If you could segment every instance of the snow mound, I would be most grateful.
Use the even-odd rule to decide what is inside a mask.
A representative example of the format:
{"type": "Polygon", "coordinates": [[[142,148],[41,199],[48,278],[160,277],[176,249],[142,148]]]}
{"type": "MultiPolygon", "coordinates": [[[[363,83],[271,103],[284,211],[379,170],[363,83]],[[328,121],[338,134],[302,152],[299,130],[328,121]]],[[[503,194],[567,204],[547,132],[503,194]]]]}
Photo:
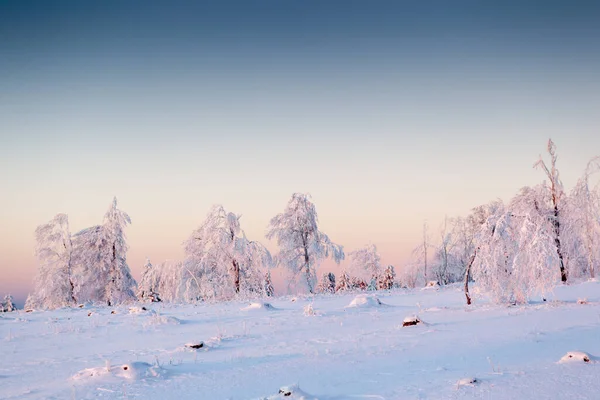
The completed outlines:
{"type": "Polygon", "coordinates": [[[420,324],[424,324],[424,323],[417,315],[413,315],[404,318],[402,326],[405,327],[410,326],[414,326],[420,324]]]}
{"type": "Polygon", "coordinates": [[[436,281],[430,281],[428,282],[427,282],[426,286],[421,289],[422,290],[439,290],[440,286],[438,282],[436,281]]]}
{"type": "Polygon", "coordinates": [[[137,380],[149,377],[156,377],[160,376],[161,368],[145,362],[131,362],[131,363],[115,366],[109,366],[85,369],[75,374],[71,379],[79,381],[92,378],[92,379],[102,377],[117,377],[129,380],[137,380]]]}
{"type": "Polygon", "coordinates": [[[182,324],[182,321],[176,317],[160,315],[160,314],[152,312],[147,324],[148,325],[178,325],[182,324]]]}
{"type": "Polygon", "coordinates": [[[385,305],[377,297],[373,295],[368,295],[362,294],[356,296],[352,301],[346,308],[364,308],[379,307],[385,305]]]}
{"type": "Polygon", "coordinates": [[[131,380],[135,380],[142,379],[146,377],[156,377],[160,376],[160,368],[145,362],[130,362],[132,363],[125,364],[115,368],[115,375],[125,379],[131,380]]]}
{"type": "Polygon", "coordinates": [[[461,379],[457,382],[457,386],[459,387],[464,386],[474,386],[479,383],[479,380],[473,377],[468,377],[470,378],[465,378],[461,379]]]}
{"type": "Polygon", "coordinates": [[[145,307],[130,307],[129,310],[129,314],[145,314],[149,312],[147,308],[145,307]]]}
{"type": "Polygon", "coordinates": [[[576,351],[571,351],[564,355],[559,361],[559,363],[592,363],[596,362],[596,358],[584,352],[576,351]]]}
{"type": "Polygon", "coordinates": [[[254,302],[247,306],[242,308],[241,310],[244,311],[259,310],[263,310],[272,311],[277,309],[269,303],[263,302],[254,302]]]}
{"type": "Polygon", "coordinates": [[[260,399],[261,400],[284,400],[282,399],[291,400],[319,400],[313,396],[308,394],[300,389],[298,385],[292,385],[290,386],[285,386],[281,387],[276,395],[274,395],[260,399]]]}

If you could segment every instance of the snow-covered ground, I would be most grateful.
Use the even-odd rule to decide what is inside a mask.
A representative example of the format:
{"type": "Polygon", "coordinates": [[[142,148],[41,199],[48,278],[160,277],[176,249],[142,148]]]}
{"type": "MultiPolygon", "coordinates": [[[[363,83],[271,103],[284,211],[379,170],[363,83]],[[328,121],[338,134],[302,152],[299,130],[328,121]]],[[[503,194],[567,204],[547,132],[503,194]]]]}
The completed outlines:
{"type": "Polygon", "coordinates": [[[90,398],[203,399],[313,399],[330,400],[353,399],[599,399],[600,393],[600,313],[600,283],[589,282],[558,288],[548,301],[513,307],[499,306],[479,302],[467,308],[462,294],[457,287],[376,294],[380,300],[359,298],[355,294],[271,299],[269,305],[232,302],[218,304],[184,305],[154,304],[141,308],[90,308],[27,313],[21,312],[0,314],[0,399],[31,398],[81,399],[90,398]],[[405,317],[417,316],[422,323],[402,328],[405,317]]]}

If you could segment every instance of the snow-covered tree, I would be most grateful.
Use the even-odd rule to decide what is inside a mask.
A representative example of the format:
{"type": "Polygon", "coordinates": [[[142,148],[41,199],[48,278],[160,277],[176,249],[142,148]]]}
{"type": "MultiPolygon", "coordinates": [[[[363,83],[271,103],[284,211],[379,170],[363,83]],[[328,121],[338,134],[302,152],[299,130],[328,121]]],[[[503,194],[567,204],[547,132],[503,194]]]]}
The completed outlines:
{"type": "Polygon", "coordinates": [[[143,268],[142,277],[138,285],[137,294],[138,300],[148,302],[161,302],[160,296],[157,290],[159,283],[159,277],[157,273],[158,271],[147,258],[143,268]]]}
{"type": "Polygon", "coordinates": [[[344,257],[343,247],[332,242],[329,237],[318,229],[318,218],[315,206],[310,200],[310,196],[306,194],[294,193],[283,213],[277,215],[271,219],[266,236],[269,240],[275,238],[279,247],[279,252],[276,257],[277,262],[291,270],[294,281],[301,277],[310,293],[314,293],[316,278],[316,270],[323,259],[330,257],[338,264],[344,257]]]}
{"type": "Polygon", "coordinates": [[[36,246],[36,255],[39,261],[39,266],[34,285],[34,291],[27,297],[26,308],[54,309],[75,304],[76,300],[74,296],[74,285],[72,273],[72,245],[67,214],[58,214],[49,222],[38,227],[35,232],[36,246]]]}
{"type": "Polygon", "coordinates": [[[377,279],[381,272],[381,259],[376,247],[373,243],[358,250],[348,253],[351,261],[351,270],[355,276],[369,280],[377,279]]]}
{"type": "Polygon", "coordinates": [[[564,196],[564,192],[562,183],[559,177],[559,172],[556,166],[557,159],[555,143],[549,138],[547,149],[551,159],[550,168],[546,165],[541,156],[538,162],[535,163],[534,167],[540,167],[545,173],[549,180],[550,185],[549,196],[552,206],[552,214],[551,218],[553,229],[553,237],[556,251],[559,261],[559,268],[561,275],[561,282],[567,283],[567,273],[562,252],[561,237],[561,220],[562,204],[564,196]]]}
{"type": "Polygon", "coordinates": [[[352,282],[350,277],[348,273],[344,270],[340,275],[340,278],[337,283],[335,290],[336,292],[343,291],[347,291],[352,289],[352,282]]]}
{"type": "Polygon", "coordinates": [[[381,290],[389,290],[393,288],[394,286],[395,278],[396,276],[393,265],[389,265],[385,268],[384,272],[380,275],[378,283],[378,288],[381,290]]]}
{"type": "Polygon", "coordinates": [[[336,287],[336,280],[335,275],[331,272],[327,273],[323,273],[322,278],[317,288],[317,292],[320,293],[335,293],[336,287]]]}
{"type": "Polygon", "coordinates": [[[508,207],[499,209],[489,217],[483,227],[481,236],[478,240],[478,251],[472,267],[475,280],[483,289],[488,291],[496,301],[523,303],[535,294],[544,295],[550,291],[560,277],[558,268],[559,260],[554,241],[554,225],[540,202],[546,195],[544,185],[533,188],[523,188],[520,192],[510,203],[508,207]]]}
{"type": "Polygon", "coordinates": [[[270,271],[267,271],[264,276],[264,294],[268,297],[273,297],[274,295],[274,288],[272,283],[270,271]]]}
{"type": "Polygon", "coordinates": [[[501,200],[496,200],[485,205],[479,206],[473,209],[471,213],[464,219],[459,219],[454,228],[457,245],[453,247],[455,251],[454,255],[464,267],[464,292],[466,299],[467,305],[471,304],[471,296],[469,292],[469,283],[472,277],[471,270],[479,249],[480,243],[484,244],[490,234],[489,229],[484,229],[483,227],[491,216],[502,212],[504,205],[501,200]]]}
{"type": "Polygon", "coordinates": [[[183,266],[184,300],[191,301],[210,298],[230,298],[235,295],[241,293],[245,295],[264,295],[264,274],[273,264],[270,252],[258,242],[248,240],[240,227],[239,216],[227,211],[221,206],[217,205],[212,208],[203,224],[193,232],[184,244],[186,256],[183,266]]]}
{"type": "Polygon", "coordinates": [[[183,263],[168,260],[152,267],[155,269],[156,283],[156,292],[159,294],[161,301],[174,302],[184,298],[183,292],[185,279],[183,275],[188,273],[183,267],[183,263]]]}
{"type": "Polygon", "coordinates": [[[600,263],[600,195],[598,187],[590,187],[590,177],[595,173],[600,171],[600,157],[596,157],[589,161],[583,175],[573,188],[566,202],[564,223],[567,233],[565,254],[569,261],[568,263],[569,276],[580,276],[588,274],[594,280],[597,267],[600,263]]]}
{"type": "MultiPolygon", "coordinates": [[[[412,283],[412,273],[421,273],[423,280],[422,285],[426,285],[429,279],[428,273],[430,249],[432,246],[427,222],[424,222],[422,235],[423,239],[421,244],[412,250],[412,260],[410,268],[405,268],[405,272],[409,275],[407,277],[412,283]]],[[[420,277],[416,277],[414,285],[416,286],[420,277]]]]}
{"type": "Polygon", "coordinates": [[[0,305],[0,311],[5,312],[11,312],[16,311],[16,309],[12,296],[9,294],[4,297],[4,301],[0,305]]]}
{"type": "Polygon", "coordinates": [[[126,225],[131,223],[129,216],[117,208],[117,199],[115,198],[105,215],[103,224],[83,230],[76,234],[73,239],[73,260],[78,272],[78,277],[75,289],[76,295],[79,301],[99,301],[112,305],[135,299],[134,291],[136,283],[132,276],[126,260],[126,253],[128,249],[124,232],[126,225]]]}

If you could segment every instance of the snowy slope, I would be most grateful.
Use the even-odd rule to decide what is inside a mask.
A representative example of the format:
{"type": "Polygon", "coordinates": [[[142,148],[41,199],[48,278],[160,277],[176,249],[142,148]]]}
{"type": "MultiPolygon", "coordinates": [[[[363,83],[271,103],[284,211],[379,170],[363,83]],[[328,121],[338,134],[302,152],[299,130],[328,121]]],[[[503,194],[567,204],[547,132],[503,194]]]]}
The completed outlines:
{"type": "Polygon", "coordinates": [[[481,302],[467,308],[459,288],[443,288],[438,291],[418,291],[376,292],[380,302],[355,298],[356,294],[290,299],[269,299],[272,308],[240,302],[178,306],[163,304],[147,306],[149,310],[122,308],[94,308],[25,313],[8,313],[0,316],[0,395],[1,399],[32,398],[81,399],[93,398],[202,399],[440,399],[572,399],[598,399],[600,391],[600,364],[595,357],[600,355],[600,283],[589,283],[558,288],[548,301],[516,307],[497,306],[481,302]],[[591,362],[558,362],[568,351],[584,351],[592,356],[591,362]],[[404,318],[416,315],[425,323],[402,328],[404,318]],[[201,342],[203,346],[196,350],[185,346],[201,342]],[[587,304],[577,304],[578,298],[587,298],[587,304]],[[310,303],[315,315],[304,311],[310,303]]]}

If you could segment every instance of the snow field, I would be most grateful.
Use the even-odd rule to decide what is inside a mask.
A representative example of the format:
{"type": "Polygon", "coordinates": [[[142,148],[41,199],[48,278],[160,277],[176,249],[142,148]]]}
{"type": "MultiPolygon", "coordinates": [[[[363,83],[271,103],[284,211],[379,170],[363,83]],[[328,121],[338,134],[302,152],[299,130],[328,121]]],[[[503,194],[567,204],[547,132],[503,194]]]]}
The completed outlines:
{"type": "Polygon", "coordinates": [[[557,288],[547,301],[512,307],[494,305],[480,300],[468,308],[458,287],[442,287],[436,291],[404,290],[377,293],[377,299],[389,306],[346,307],[358,298],[361,304],[375,304],[374,296],[351,293],[343,295],[269,299],[272,309],[262,303],[244,310],[249,304],[238,301],[214,304],[178,305],[156,303],[145,305],[147,312],[129,313],[130,307],[108,308],[92,307],[28,313],[20,312],[3,314],[0,322],[0,399],[72,398],[81,399],[166,398],[189,399],[317,399],[321,400],[382,399],[522,399],[535,395],[538,399],[598,399],[600,368],[595,356],[600,355],[600,285],[597,281],[557,288]],[[402,328],[404,318],[415,314],[428,323],[402,328]],[[156,323],[158,317],[177,320],[178,324],[156,323]],[[317,318],[306,312],[308,305],[319,313],[317,318]],[[186,345],[202,343],[202,347],[193,349],[186,345]],[[591,362],[585,362],[578,351],[588,356],[591,362]],[[578,298],[587,298],[587,304],[578,304],[578,298]],[[570,355],[568,363],[560,360],[570,355]]]}

